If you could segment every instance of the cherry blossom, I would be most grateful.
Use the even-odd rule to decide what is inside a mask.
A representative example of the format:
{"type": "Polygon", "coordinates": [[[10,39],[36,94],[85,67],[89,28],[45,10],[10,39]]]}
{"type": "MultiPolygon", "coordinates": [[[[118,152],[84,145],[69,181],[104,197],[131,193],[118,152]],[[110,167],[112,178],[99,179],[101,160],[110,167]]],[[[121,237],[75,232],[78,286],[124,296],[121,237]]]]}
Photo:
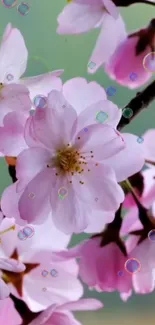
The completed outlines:
{"type": "MultiPolygon", "coordinates": [[[[150,52],[154,52],[155,21],[154,18],[149,25],[149,26],[145,28],[130,34],[127,38],[122,41],[116,49],[114,53],[107,64],[105,65],[105,69],[109,76],[123,86],[127,86],[131,89],[137,88],[141,86],[147,82],[152,76],[152,70],[146,69],[144,65],[144,59],[150,52]]],[[[155,57],[153,60],[150,54],[149,59],[150,63],[152,59],[155,63],[155,57]]],[[[149,66],[149,62],[147,65],[149,66]]]]}
{"type": "Polygon", "coordinates": [[[56,262],[51,260],[52,250],[58,251],[66,246],[70,238],[58,231],[54,226],[52,228],[52,220],[47,221],[44,226],[34,226],[35,233],[33,237],[22,240],[18,237],[18,233],[22,228],[16,224],[14,219],[9,219],[5,218],[0,226],[2,230],[0,252],[3,257],[0,260],[0,268],[2,268],[1,277],[1,286],[4,292],[3,286],[7,288],[7,296],[10,292],[16,297],[24,301],[33,312],[37,312],[45,309],[54,303],[61,304],[79,299],[83,293],[83,288],[80,282],[77,278],[78,272],[78,266],[74,259],[67,262],[56,262]],[[48,276],[44,277],[42,274],[43,269],[48,271],[48,276]],[[15,276],[14,272],[18,272],[23,271],[19,276],[15,276]],[[50,273],[53,269],[56,272],[50,273]],[[16,229],[12,229],[14,225],[16,229]],[[5,282],[2,282],[3,278],[5,282]],[[8,286],[4,283],[8,283],[8,286]]]}
{"type": "Polygon", "coordinates": [[[21,317],[20,316],[16,310],[12,301],[10,298],[6,298],[6,299],[0,301],[0,322],[1,324],[12,325],[21,325],[22,321],[21,317]]]}

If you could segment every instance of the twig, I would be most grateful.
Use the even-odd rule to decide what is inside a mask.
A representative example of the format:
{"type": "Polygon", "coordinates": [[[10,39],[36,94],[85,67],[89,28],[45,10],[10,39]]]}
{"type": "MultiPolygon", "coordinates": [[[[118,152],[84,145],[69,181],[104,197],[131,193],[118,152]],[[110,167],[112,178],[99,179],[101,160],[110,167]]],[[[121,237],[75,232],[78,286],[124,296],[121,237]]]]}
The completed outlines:
{"type": "Polygon", "coordinates": [[[153,81],[150,85],[145,88],[142,92],[137,93],[136,97],[135,97],[123,108],[128,108],[132,109],[133,115],[132,114],[131,118],[125,118],[123,115],[118,125],[118,130],[122,129],[124,127],[130,123],[143,109],[148,108],[149,104],[154,100],[155,100],[155,81],[153,81]]]}

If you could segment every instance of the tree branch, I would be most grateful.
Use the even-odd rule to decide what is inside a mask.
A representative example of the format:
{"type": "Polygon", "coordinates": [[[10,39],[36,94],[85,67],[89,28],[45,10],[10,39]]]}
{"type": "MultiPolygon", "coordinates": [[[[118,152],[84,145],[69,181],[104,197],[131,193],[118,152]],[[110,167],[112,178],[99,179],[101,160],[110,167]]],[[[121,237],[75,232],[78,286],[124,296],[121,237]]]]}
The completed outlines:
{"type": "Polygon", "coordinates": [[[122,129],[124,127],[130,123],[143,109],[148,108],[149,104],[154,100],[155,100],[155,81],[153,81],[150,85],[145,88],[142,92],[138,92],[137,95],[123,108],[128,108],[132,109],[133,113],[134,114],[130,117],[132,118],[125,118],[123,115],[118,125],[118,130],[122,129]]]}

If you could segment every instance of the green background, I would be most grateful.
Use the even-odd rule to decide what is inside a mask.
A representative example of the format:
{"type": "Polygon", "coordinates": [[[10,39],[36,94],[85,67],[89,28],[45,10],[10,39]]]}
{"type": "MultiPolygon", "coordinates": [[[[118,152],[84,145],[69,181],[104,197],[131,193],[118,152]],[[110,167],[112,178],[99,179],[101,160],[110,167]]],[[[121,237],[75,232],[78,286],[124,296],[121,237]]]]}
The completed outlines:
{"type": "MultiPolygon", "coordinates": [[[[125,106],[128,102],[136,93],[136,91],[132,91],[118,85],[109,79],[102,69],[92,76],[87,74],[87,64],[98,33],[98,29],[86,34],[75,36],[61,36],[56,34],[57,21],[57,17],[66,3],[65,0],[25,0],[31,7],[27,16],[23,17],[18,13],[16,7],[9,9],[5,8],[0,2],[0,34],[2,35],[6,24],[10,22],[21,31],[25,39],[26,44],[29,51],[29,58],[27,70],[25,76],[31,76],[40,74],[49,71],[59,69],[64,69],[63,81],[78,76],[84,77],[88,80],[95,80],[105,87],[114,86],[117,90],[116,95],[110,98],[120,107],[125,106]]],[[[155,325],[155,294],[140,296],[132,296],[127,303],[123,303],[120,299],[118,293],[114,293],[97,294],[93,291],[87,292],[86,295],[92,297],[97,297],[103,300],[105,306],[104,311],[84,313],[78,313],[77,318],[82,321],[83,325],[103,324],[106,325],[142,325],[146,324],[155,325]]],[[[125,21],[128,31],[141,28],[148,24],[150,20],[155,15],[155,10],[153,7],[144,5],[135,5],[128,8],[120,10],[125,21]]],[[[146,129],[155,127],[155,112],[154,103],[143,112],[125,129],[140,136],[146,129]]],[[[7,172],[7,167],[2,159],[0,165],[0,192],[11,182],[7,172]]],[[[84,236],[75,236],[72,243],[77,243],[84,236]]]]}

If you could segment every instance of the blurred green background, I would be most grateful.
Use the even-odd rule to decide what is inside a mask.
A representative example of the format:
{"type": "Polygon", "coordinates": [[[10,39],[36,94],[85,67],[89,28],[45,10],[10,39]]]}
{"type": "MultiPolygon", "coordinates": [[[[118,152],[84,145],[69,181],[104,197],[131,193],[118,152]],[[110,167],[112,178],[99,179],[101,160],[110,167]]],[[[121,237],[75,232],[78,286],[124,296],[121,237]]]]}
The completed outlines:
{"type": "MultiPolygon", "coordinates": [[[[1,36],[6,25],[9,21],[21,31],[25,39],[27,47],[29,51],[29,58],[27,70],[25,76],[31,76],[40,74],[49,71],[59,69],[64,69],[63,81],[78,76],[84,77],[88,80],[95,80],[105,87],[114,86],[117,90],[116,95],[110,99],[120,107],[126,105],[131,98],[135,95],[137,91],[132,91],[118,85],[109,79],[102,69],[92,76],[87,74],[87,64],[98,33],[98,29],[87,34],[76,36],[61,36],[56,34],[57,20],[58,15],[66,3],[66,0],[25,0],[30,6],[30,10],[27,16],[21,16],[17,11],[17,7],[9,9],[5,8],[0,1],[0,34],[1,36]]],[[[97,297],[104,302],[105,308],[101,312],[78,313],[77,318],[85,325],[103,324],[106,325],[143,325],[147,324],[151,325],[155,325],[155,294],[140,296],[132,296],[127,303],[123,303],[120,299],[118,293],[114,293],[97,294],[93,291],[86,291],[86,295],[92,297],[97,297]]],[[[141,28],[148,24],[150,20],[155,14],[155,10],[153,7],[144,5],[134,5],[129,8],[121,9],[121,13],[125,21],[128,31],[141,28]]],[[[155,102],[150,107],[140,114],[138,118],[133,121],[126,129],[140,136],[146,129],[155,127],[155,102]]],[[[1,193],[10,182],[5,163],[2,159],[0,165],[0,177],[1,175],[0,188],[1,193]]],[[[74,244],[80,241],[83,235],[72,238],[74,244]]],[[[17,4],[21,3],[18,0],[17,4]]]]}

